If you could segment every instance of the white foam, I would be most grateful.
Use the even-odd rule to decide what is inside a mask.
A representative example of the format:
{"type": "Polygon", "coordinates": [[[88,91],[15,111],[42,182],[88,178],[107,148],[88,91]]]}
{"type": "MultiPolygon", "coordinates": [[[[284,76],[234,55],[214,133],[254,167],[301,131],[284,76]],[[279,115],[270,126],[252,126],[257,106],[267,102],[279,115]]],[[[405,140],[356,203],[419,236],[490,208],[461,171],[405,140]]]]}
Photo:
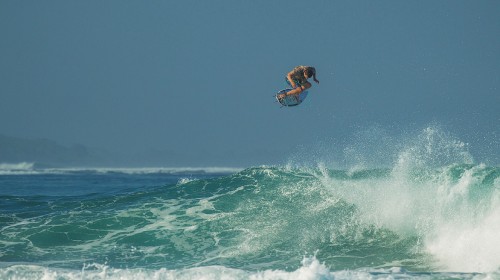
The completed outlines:
{"type": "Polygon", "coordinates": [[[500,205],[499,200],[500,197],[497,185],[497,190],[492,202],[493,206],[483,215],[466,215],[469,213],[458,213],[458,218],[447,221],[442,221],[442,224],[437,225],[435,231],[426,240],[426,250],[437,257],[446,270],[451,271],[478,272],[491,272],[500,269],[500,205]]]}
{"type": "Polygon", "coordinates": [[[29,170],[33,169],[34,163],[24,162],[20,162],[22,163],[0,163],[0,170],[29,170]]]}
{"type": "Polygon", "coordinates": [[[0,175],[37,175],[60,174],[85,173],[107,174],[112,173],[118,173],[134,175],[135,174],[171,174],[194,173],[219,174],[217,173],[229,174],[236,173],[244,169],[243,168],[233,167],[150,167],[128,168],[102,167],[89,167],[67,168],[35,168],[33,163],[26,163],[10,164],[4,163],[0,165],[0,175]]]}
{"type": "Polygon", "coordinates": [[[425,128],[416,139],[411,139],[400,150],[391,172],[387,177],[377,178],[365,178],[357,180],[344,180],[330,177],[326,169],[320,165],[318,179],[334,197],[338,197],[357,206],[358,212],[358,219],[364,224],[390,229],[401,236],[418,236],[425,243],[418,249],[435,257],[440,270],[446,271],[487,273],[495,271],[500,267],[500,178],[487,187],[483,181],[488,172],[484,165],[472,165],[472,158],[468,152],[467,145],[434,127],[425,128]],[[462,168],[461,173],[456,172],[462,168]]]}
{"type": "Polygon", "coordinates": [[[434,238],[429,238],[427,245],[428,251],[440,259],[445,266],[447,270],[473,272],[494,271],[500,267],[500,211],[496,211],[476,225],[444,225],[439,227],[434,238]]]}
{"type": "Polygon", "coordinates": [[[162,279],[182,280],[187,279],[211,280],[216,279],[222,280],[231,279],[265,280],[269,279],[278,280],[303,280],[358,279],[362,280],[367,279],[373,280],[380,279],[432,279],[436,278],[485,279],[494,279],[499,273],[479,275],[436,273],[432,275],[424,274],[409,274],[398,268],[368,270],[366,269],[333,271],[314,257],[303,259],[301,267],[293,271],[276,270],[248,271],[220,266],[210,266],[171,270],[164,268],[155,270],[139,268],[133,269],[118,269],[99,264],[92,264],[86,265],[80,270],[57,269],[34,265],[16,265],[0,269],[0,278],[16,280],[29,279],[41,279],[45,280],[60,279],[91,279],[124,280],[131,279],[138,280],[145,279],[149,280],[162,279]]]}
{"type": "Polygon", "coordinates": [[[19,163],[0,163],[0,175],[8,175],[27,174],[32,174],[34,171],[34,163],[26,162],[21,162],[19,163]]]}
{"type": "Polygon", "coordinates": [[[98,168],[76,169],[63,169],[61,170],[76,171],[80,170],[89,171],[94,171],[100,173],[110,173],[112,172],[130,174],[147,174],[164,173],[168,174],[187,173],[207,173],[211,174],[216,173],[235,173],[243,170],[243,168],[225,167],[142,167],[138,168],[98,168]]]}

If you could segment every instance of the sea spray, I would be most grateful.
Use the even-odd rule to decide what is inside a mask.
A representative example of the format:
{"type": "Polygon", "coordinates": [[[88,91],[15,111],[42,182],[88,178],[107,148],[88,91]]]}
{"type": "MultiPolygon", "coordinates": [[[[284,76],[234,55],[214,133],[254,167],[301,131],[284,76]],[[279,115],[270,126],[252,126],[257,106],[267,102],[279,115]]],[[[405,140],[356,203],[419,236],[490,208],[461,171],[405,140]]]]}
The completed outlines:
{"type": "MultiPolygon", "coordinates": [[[[467,145],[435,127],[430,127],[423,130],[419,136],[401,146],[393,166],[383,177],[367,177],[360,180],[345,180],[329,176],[324,166],[319,164],[321,172],[320,180],[329,189],[331,193],[356,206],[360,223],[374,225],[378,228],[388,229],[401,236],[415,236],[418,240],[414,248],[415,252],[427,253],[436,258],[436,268],[450,271],[489,272],[497,270],[500,266],[500,245],[497,237],[500,230],[500,208],[498,168],[488,168],[483,165],[472,165],[473,160],[467,149],[467,145]]],[[[356,167],[350,174],[357,174],[356,167]]]]}

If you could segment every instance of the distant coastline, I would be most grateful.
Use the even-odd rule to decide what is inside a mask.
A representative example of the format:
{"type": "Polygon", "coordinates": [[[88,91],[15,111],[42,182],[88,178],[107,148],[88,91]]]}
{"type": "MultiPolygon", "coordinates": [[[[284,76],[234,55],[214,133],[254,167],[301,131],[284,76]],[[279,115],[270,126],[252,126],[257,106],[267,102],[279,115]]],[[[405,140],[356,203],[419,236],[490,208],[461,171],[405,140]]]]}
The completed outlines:
{"type": "Polygon", "coordinates": [[[17,166],[24,170],[28,164],[31,169],[63,168],[72,167],[121,167],[125,168],[150,167],[162,167],[181,168],[188,167],[192,168],[221,167],[238,168],[248,166],[263,164],[269,164],[269,162],[263,162],[258,158],[252,159],[248,156],[243,155],[225,154],[216,154],[202,159],[199,155],[190,151],[176,151],[151,149],[145,146],[143,151],[137,152],[130,151],[129,153],[110,151],[106,149],[91,147],[81,144],[63,145],[54,140],[48,139],[32,139],[9,136],[0,134],[0,165],[15,167],[17,166]],[[241,163],[250,158],[246,164],[241,163]]]}
{"type": "Polygon", "coordinates": [[[68,147],[60,144],[55,141],[47,139],[29,139],[13,137],[12,136],[0,135],[0,163],[8,164],[6,163],[15,164],[28,163],[35,164],[39,167],[66,166],[71,165],[80,165],[92,162],[98,159],[84,145],[76,144],[68,147]]]}

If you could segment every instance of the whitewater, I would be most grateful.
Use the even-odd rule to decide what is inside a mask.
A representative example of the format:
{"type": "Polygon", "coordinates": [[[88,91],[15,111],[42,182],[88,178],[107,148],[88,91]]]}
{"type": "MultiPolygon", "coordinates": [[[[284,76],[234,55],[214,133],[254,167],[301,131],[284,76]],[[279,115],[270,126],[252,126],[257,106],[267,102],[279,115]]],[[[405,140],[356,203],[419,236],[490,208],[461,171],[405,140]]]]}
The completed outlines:
{"type": "Polygon", "coordinates": [[[67,168],[37,169],[36,165],[28,163],[0,165],[0,279],[500,279],[500,167],[474,162],[466,144],[436,128],[430,127],[391,150],[390,165],[368,163],[367,156],[357,153],[356,146],[345,147],[345,154],[357,163],[340,168],[331,162],[302,160],[297,155],[288,164],[245,168],[67,168]]]}

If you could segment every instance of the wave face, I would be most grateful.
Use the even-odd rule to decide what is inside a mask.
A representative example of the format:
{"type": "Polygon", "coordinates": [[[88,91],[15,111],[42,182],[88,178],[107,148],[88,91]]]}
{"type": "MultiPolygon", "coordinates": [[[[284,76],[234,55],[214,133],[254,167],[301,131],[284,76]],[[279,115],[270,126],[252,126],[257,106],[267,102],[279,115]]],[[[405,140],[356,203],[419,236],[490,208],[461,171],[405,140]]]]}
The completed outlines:
{"type": "Polygon", "coordinates": [[[91,279],[190,279],[194,278],[215,279],[360,279],[413,278],[430,279],[499,277],[500,258],[500,168],[466,162],[467,154],[462,152],[460,143],[447,141],[448,146],[421,143],[401,150],[391,167],[343,169],[330,168],[323,164],[307,167],[280,166],[251,168],[223,176],[158,174],[136,172],[91,174],[87,173],[20,175],[2,175],[3,184],[32,184],[43,189],[44,185],[86,188],[91,190],[75,195],[50,193],[35,195],[28,193],[0,194],[0,278],[79,279],[87,277],[91,279]],[[434,156],[436,152],[449,155],[437,164],[434,156]],[[92,187],[95,181],[102,185],[92,187]]]}

